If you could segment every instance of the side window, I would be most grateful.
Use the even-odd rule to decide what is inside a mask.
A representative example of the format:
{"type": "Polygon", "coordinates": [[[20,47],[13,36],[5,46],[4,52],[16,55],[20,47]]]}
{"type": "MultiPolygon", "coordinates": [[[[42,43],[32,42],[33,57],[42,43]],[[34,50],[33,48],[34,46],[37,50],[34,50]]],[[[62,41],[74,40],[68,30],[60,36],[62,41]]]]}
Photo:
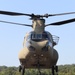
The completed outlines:
{"type": "Polygon", "coordinates": [[[48,34],[49,40],[49,44],[52,48],[53,46],[53,39],[51,34],[49,32],[48,34]]]}
{"type": "Polygon", "coordinates": [[[48,39],[51,43],[53,41],[52,36],[49,32],[46,32],[48,37],[48,39]]]}
{"type": "Polygon", "coordinates": [[[53,44],[54,46],[58,44],[59,38],[58,36],[54,35],[52,35],[53,39],[53,44]]]}
{"type": "Polygon", "coordinates": [[[25,37],[26,41],[31,39],[31,34],[29,33],[27,33],[25,37]]]}

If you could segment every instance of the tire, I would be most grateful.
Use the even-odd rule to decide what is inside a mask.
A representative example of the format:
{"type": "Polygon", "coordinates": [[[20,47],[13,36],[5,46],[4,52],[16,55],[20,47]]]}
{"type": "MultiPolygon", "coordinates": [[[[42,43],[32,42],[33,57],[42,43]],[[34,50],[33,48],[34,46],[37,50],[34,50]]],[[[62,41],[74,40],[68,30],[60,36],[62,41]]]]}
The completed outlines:
{"type": "Polygon", "coordinates": [[[21,64],[19,67],[19,72],[21,72],[22,68],[21,64]]]}
{"type": "Polygon", "coordinates": [[[21,75],[24,75],[25,71],[25,67],[23,66],[22,65],[21,75]]]}
{"type": "Polygon", "coordinates": [[[52,66],[52,75],[55,75],[54,70],[54,66],[52,66]]]}

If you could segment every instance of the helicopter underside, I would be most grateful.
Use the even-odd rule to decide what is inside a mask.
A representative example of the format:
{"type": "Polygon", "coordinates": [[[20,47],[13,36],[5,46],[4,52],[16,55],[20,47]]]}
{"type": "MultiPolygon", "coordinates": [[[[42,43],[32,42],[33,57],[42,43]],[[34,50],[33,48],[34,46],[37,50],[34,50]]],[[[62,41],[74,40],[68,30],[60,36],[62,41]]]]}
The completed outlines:
{"type": "Polygon", "coordinates": [[[50,49],[49,51],[49,49],[43,52],[39,51],[41,52],[38,51],[40,50],[30,51],[26,48],[24,48],[20,51],[19,56],[19,58],[21,65],[25,66],[25,68],[38,68],[47,69],[52,67],[52,66],[56,65],[58,58],[58,54],[56,50],[54,48],[53,50],[53,54],[52,54],[50,49]]]}
{"type": "Polygon", "coordinates": [[[25,69],[31,69],[29,68],[34,69],[38,69],[40,74],[41,75],[40,69],[52,69],[52,75],[55,75],[54,72],[55,69],[57,73],[58,71],[58,69],[56,65],[58,59],[58,55],[57,51],[53,48],[52,43],[47,39],[45,40],[40,41],[38,40],[39,41],[35,40],[28,40],[27,42],[27,39],[23,45],[24,46],[22,50],[20,50],[19,55],[19,59],[21,64],[19,70],[20,73],[21,71],[22,75],[24,75],[25,71],[25,69]]]}

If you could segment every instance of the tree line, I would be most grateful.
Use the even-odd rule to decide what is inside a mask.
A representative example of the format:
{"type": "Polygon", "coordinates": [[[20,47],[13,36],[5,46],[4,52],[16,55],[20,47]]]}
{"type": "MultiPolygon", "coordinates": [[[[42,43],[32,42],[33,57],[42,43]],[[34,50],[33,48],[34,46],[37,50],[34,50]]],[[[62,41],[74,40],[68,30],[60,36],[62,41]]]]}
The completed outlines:
{"type": "MultiPolygon", "coordinates": [[[[59,69],[58,75],[75,75],[75,64],[70,64],[72,65],[59,65],[58,67],[58,71],[59,69]]],[[[21,75],[18,70],[19,70],[19,68],[14,66],[13,67],[1,66],[0,67],[0,75],[21,75]]],[[[25,71],[25,75],[37,75],[38,74],[38,70],[36,69],[26,69],[25,71]]],[[[42,74],[47,75],[51,75],[51,70],[47,69],[41,69],[42,74]]]]}

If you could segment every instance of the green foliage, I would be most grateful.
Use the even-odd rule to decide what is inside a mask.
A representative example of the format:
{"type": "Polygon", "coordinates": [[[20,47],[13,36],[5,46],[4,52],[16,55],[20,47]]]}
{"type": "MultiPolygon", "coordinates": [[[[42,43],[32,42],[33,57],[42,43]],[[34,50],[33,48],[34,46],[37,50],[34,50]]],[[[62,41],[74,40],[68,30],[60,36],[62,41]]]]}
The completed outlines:
{"type": "MultiPolygon", "coordinates": [[[[71,64],[73,65],[60,65],[58,66],[59,70],[58,74],[61,75],[75,75],[75,64],[71,64]]],[[[21,75],[18,70],[18,67],[10,67],[4,66],[0,66],[0,75],[21,75]]],[[[25,74],[26,75],[37,75],[38,71],[37,69],[26,69],[25,74]]],[[[50,75],[51,74],[51,70],[45,69],[41,69],[42,74],[45,75],[50,75]]]]}

